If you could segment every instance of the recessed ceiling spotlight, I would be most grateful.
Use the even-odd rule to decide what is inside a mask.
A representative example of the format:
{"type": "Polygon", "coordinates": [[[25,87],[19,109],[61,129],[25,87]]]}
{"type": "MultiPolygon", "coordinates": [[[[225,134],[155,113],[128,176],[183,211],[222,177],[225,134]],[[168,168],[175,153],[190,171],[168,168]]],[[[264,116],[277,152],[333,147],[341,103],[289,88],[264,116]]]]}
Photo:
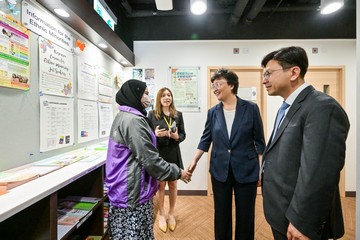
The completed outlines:
{"type": "Polygon", "coordinates": [[[107,48],[107,45],[103,43],[99,43],[98,45],[99,47],[104,49],[107,48]]]}
{"type": "Polygon", "coordinates": [[[338,10],[344,6],[344,0],[321,0],[321,4],[320,9],[321,9],[320,13],[324,15],[333,13],[334,12],[338,10]]]}
{"type": "Polygon", "coordinates": [[[56,8],[55,10],[54,8],[54,12],[58,15],[63,17],[67,17],[66,18],[70,16],[70,14],[66,11],[65,10],[60,8],[56,8]]]}
{"type": "Polygon", "coordinates": [[[128,63],[128,62],[124,60],[123,59],[120,63],[124,65],[127,65],[128,63]]]}
{"type": "Polygon", "coordinates": [[[191,12],[195,15],[201,15],[205,13],[207,9],[207,0],[190,0],[190,6],[191,12]]]}

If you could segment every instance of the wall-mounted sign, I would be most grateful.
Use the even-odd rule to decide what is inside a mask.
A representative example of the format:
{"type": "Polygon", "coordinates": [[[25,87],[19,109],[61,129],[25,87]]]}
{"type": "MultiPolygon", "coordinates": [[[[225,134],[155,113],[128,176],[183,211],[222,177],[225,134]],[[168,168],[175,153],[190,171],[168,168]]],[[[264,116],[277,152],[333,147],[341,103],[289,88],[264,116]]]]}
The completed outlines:
{"type": "Polygon", "coordinates": [[[73,42],[74,42],[72,34],[66,29],[62,26],[50,15],[44,13],[24,0],[22,3],[22,23],[29,29],[35,33],[53,42],[67,50],[71,52],[73,48],[73,42]]]}
{"type": "Polygon", "coordinates": [[[200,111],[200,106],[198,89],[199,81],[201,80],[200,75],[200,67],[196,66],[192,67],[175,67],[171,66],[169,69],[170,76],[172,89],[174,97],[173,101],[177,109],[184,111],[193,112],[200,111]]]}
{"type": "Polygon", "coordinates": [[[114,32],[114,27],[117,23],[117,19],[105,2],[106,1],[100,0],[94,0],[94,8],[95,10],[98,14],[107,24],[114,32]]]}

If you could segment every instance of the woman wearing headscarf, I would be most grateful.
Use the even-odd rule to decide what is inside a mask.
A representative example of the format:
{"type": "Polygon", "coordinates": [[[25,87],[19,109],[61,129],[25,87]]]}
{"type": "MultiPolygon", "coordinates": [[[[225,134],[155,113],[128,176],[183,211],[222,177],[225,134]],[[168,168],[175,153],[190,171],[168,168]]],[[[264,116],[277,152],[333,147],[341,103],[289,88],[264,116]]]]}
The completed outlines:
{"type": "Polygon", "coordinates": [[[179,168],[177,165],[166,162],[160,157],[156,145],[156,137],[149,121],[146,117],[146,113],[145,109],[150,105],[150,99],[148,95],[148,90],[145,83],[138,80],[131,79],[125,82],[116,95],[116,101],[119,105],[119,111],[113,122],[110,134],[106,164],[106,177],[105,182],[108,189],[108,197],[110,202],[109,215],[109,233],[110,239],[116,240],[137,239],[149,240],[154,239],[153,227],[154,217],[152,200],[157,190],[159,185],[158,181],[173,181],[177,179],[181,179],[186,182],[190,181],[191,174],[179,168]]]}

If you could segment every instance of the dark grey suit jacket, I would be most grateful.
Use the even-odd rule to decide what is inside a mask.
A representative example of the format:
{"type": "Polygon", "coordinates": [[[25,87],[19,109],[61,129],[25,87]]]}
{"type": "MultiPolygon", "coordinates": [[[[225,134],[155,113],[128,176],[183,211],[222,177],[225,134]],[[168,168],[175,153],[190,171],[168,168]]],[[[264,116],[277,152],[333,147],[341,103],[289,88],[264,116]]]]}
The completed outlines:
{"type": "Polygon", "coordinates": [[[331,97],[321,92],[315,90],[312,86],[308,86],[299,94],[290,108],[272,142],[268,144],[263,156],[264,165],[263,184],[263,200],[265,216],[271,227],[285,234],[290,221],[300,232],[314,240],[320,237],[328,220],[330,224],[330,236],[341,237],[344,233],[344,229],[340,198],[338,186],[340,176],[340,172],[344,165],[346,144],[346,140],[350,126],[348,118],[342,107],[331,97]]]}

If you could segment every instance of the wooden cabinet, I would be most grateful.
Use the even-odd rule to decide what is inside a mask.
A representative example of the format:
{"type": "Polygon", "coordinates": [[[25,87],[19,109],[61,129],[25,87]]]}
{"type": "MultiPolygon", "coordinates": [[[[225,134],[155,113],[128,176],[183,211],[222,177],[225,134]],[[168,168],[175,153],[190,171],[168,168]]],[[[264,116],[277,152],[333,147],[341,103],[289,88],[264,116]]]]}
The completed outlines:
{"type": "Polygon", "coordinates": [[[106,156],[104,151],[104,156],[100,159],[95,160],[91,162],[77,162],[10,190],[10,191],[0,197],[0,238],[5,240],[20,239],[28,239],[41,240],[70,239],[78,235],[90,235],[103,236],[106,238],[104,228],[104,210],[103,206],[106,199],[104,195],[104,166],[106,156]],[[61,232],[57,223],[57,212],[58,200],[69,195],[102,198],[89,213],[75,226],[65,232],[61,232]]]}

